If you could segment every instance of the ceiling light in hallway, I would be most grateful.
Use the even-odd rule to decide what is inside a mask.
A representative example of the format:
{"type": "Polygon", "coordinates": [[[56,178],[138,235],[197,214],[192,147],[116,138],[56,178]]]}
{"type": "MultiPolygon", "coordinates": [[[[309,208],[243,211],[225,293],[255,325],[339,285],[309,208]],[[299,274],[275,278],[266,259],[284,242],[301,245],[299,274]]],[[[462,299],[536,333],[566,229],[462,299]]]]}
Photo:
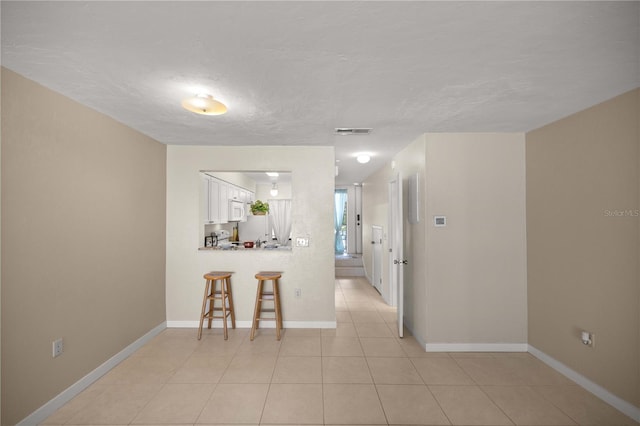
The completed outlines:
{"type": "Polygon", "coordinates": [[[369,162],[371,158],[370,155],[366,154],[359,154],[356,158],[359,163],[364,164],[369,162]]]}

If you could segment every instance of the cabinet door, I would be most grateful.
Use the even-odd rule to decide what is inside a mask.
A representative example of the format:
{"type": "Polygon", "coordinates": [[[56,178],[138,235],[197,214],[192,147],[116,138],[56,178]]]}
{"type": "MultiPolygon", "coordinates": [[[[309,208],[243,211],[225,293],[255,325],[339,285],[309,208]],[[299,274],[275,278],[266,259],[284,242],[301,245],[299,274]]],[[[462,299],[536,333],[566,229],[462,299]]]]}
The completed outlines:
{"type": "Polygon", "coordinates": [[[206,175],[202,174],[200,176],[200,200],[201,220],[206,224],[210,223],[210,216],[209,209],[210,205],[209,200],[209,182],[210,178],[206,175]]]}
{"type": "Polygon", "coordinates": [[[214,179],[209,179],[209,223],[220,223],[219,199],[220,193],[220,183],[214,179]]]}
{"type": "Polygon", "coordinates": [[[238,192],[237,188],[232,185],[229,185],[228,190],[228,199],[231,200],[237,200],[238,198],[238,192]]]}
{"type": "Polygon", "coordinates": [[[219,182],[219,196],[218,201],[219,215],[220,223],[228,223],[229,213],[229,197],[228,193],[229,189],[229,185],[223,182],[219,182]]]}

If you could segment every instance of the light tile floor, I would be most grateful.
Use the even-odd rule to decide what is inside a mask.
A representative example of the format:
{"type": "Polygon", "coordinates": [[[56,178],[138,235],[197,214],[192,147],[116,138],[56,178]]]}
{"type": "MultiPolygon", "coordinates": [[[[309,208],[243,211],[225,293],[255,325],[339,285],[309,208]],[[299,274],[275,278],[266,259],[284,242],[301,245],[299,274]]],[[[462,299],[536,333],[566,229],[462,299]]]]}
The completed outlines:
{"type": "Polygon", "coordinates": [[[526,353],[425,353],[412,337],[396,338],[396,314],[363,278],[337,278],[336,283],[336,304],[338,325],[336,329],[286,329],[281,342],[276,341],[273,329],[261,329],[252,343],[247,329],[230,330],[229,341],[224,341],[220,329],[205,330],[201,342],[196,339],[197,331],[192,329],[167,329],[44,421],[45,425],[233,425],[237,424],[254,425],[537,425],[638,425],[635,422],[526,353]]]}

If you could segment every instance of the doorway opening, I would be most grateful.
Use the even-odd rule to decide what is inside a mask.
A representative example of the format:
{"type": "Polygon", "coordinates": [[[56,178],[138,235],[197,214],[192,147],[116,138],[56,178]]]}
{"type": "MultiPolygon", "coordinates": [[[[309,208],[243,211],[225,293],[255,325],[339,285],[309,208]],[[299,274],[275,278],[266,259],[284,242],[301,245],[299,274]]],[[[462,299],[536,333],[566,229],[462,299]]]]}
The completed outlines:
{"type": "Polygon", "coordinates": [[[353,256],[362,254],[362,228],[361,224],[362,212],[362,188],[360,184],[355,184],[352,186],[346,186],[336,187],[334,193],[334,249],[336,256],[353,256]]]}
{"type": "Polygon", "coordinates": [[[366,276],[362,259],[361,202],[361,185],[354,185],[352,186],[343,186],[335,188],[334,197],[334,236],[335,270],[336,276],[366,276]]]}
{"type": "Polygon", "coordinates": [[[346,189],[336,189],[334,195],[334,250],[336,255],[340,256],[348,254],[348,241],[347,237],[348,221],[348,193],[346,189]]]}

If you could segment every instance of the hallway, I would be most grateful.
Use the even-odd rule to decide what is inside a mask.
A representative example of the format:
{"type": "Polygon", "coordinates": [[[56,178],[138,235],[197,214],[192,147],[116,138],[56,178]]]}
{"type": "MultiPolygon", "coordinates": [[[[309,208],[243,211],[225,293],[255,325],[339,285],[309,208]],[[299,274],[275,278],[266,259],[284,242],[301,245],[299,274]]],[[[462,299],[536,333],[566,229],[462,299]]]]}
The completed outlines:
{"type": "Polygon", "coordinates": [[[230,330],[229,341],[223,341],[221,329],[205,330],[199,342],[194,329],[167,329],[44,421],[45,425],[112,425],[135,424],[158,425],[242,424],[375,425],[633,425],[637,424],[526,353],[426,353],[411,337],[395,338],[395,310],[387,306],[363,277],[336,278],[336,329],[286,329],[281,342],[275,341],[274,329],[261,329],[253,342],[249,341],[249,329],[230,330]]]}

